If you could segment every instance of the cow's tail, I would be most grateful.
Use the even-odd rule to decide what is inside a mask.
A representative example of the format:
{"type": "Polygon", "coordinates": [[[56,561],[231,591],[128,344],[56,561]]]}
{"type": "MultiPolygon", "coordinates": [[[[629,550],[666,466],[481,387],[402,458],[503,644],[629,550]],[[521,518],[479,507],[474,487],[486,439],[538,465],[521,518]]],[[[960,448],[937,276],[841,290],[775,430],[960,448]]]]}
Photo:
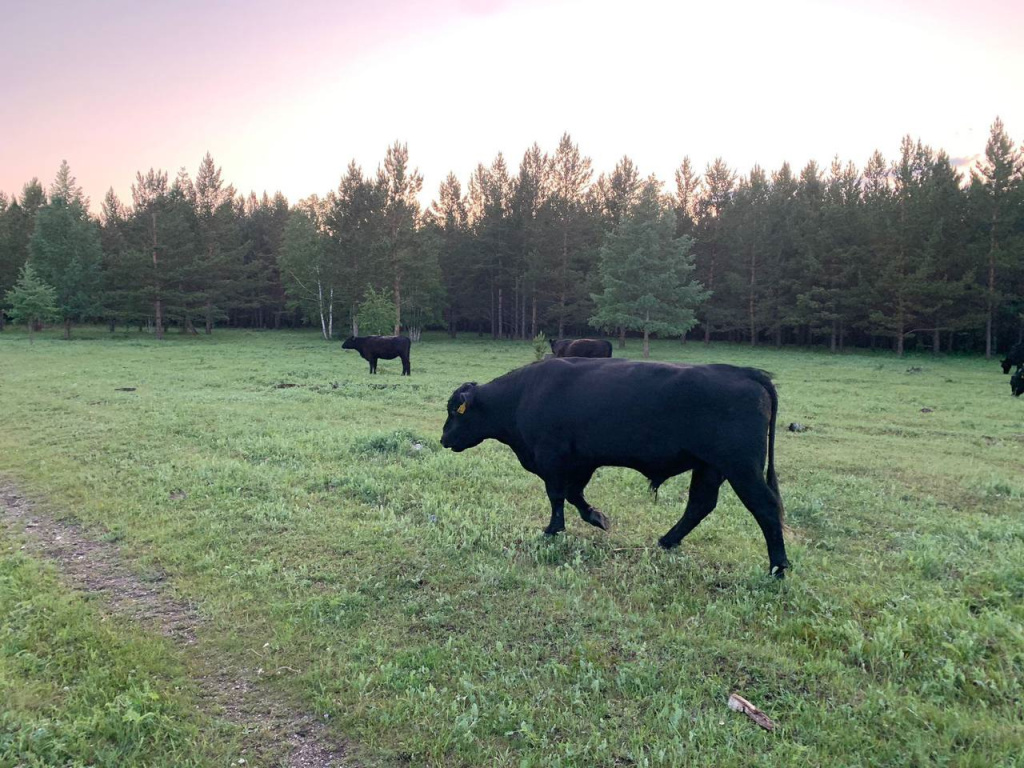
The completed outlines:
{"type": "Polygon", "coordinates": [[[784,507],[781,496],[775,466],[775,445],[778,404],[778,398],[777,391],[768,372],[755,369],[755,378],[765,389],[770,397],[771,405],[771,411],[768,438],[768,451],[766,480],[769,487],[776,497],[779,507],[780,521],[784,521],[784,507]]]}

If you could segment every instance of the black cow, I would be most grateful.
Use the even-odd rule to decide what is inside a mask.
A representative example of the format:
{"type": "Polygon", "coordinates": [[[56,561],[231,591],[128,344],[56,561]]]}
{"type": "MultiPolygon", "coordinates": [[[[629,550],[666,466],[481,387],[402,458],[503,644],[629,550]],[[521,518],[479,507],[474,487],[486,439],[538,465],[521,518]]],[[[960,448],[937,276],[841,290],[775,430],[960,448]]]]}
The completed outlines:
{"type": "Polygon", "coordinates": [[[465,383],[451,396],[440,444],[459,453],[491,437],[511,447],[523,467],[544,480],[552,511],[546,534],[564,531],[564,500],[574,504],[585,522],[607,531],[608,519],[585,500],[583,492],[597,468],[604,466],[630,467],[647,476],[653,491],[672,476],[693,470],[687,507],[679,522],[658,541],[663,548],[675,547],[717,504],[720,485],[727,480],[759,524],[767,544],[772,574],[781,577],[788,566],[783,539],[783,505],[775,472],[774,451],[778,397],[769,375],[760,370],[722,365],[681,365],[620,360],[567,359],[538,361],[482,385],[465,383]],[[767,480],[763,474],[767,453],[767,480]]]}
{"type": "Polygon", "coordinates": [[[1011,378],[1010,382],[1012,395],[1017,396],[1024,394],[1024,367],[1020,367],[1011,378]]]}
{"type": "Polygon", "coordinates": [[[402,366],[402,375],[411,375],[410,358],[410,351],[411,343],[409,338],[400,336],[378,336],[356,337],[350,336],[342,344],[342,349],[355,349],[369,364],[371,375],[376,373],[378,359],[389,359],[401,358],[402,366]]]}
{"type": "Polygon", "coordinates": [[[1019,342],[1011,348],[1006,358],[1001,361],[1002,370],[1004,374],[1008,374],[1012,367],[1016,366],[1019,370],[1024,367],[1024,342],[1019,342]]]}
{"type": "Polygon", "coordinates": [[[549,340],[553,355],[558,358],[571,357],[600,358],[612,358],[612,345],[610,341],[599,339],[552,339],[549,340]]]}

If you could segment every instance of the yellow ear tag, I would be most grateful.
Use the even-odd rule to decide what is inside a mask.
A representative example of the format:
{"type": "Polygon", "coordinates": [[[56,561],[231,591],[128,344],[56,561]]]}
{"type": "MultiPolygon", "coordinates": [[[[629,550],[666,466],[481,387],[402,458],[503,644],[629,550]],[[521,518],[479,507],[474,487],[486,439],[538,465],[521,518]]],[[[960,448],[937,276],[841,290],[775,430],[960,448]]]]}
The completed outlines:
{"type": "Polygon", "coordinates": [[[463,415],[466,411],[466,404],[464,401],[459,407],[456,412],[463,415]]]}

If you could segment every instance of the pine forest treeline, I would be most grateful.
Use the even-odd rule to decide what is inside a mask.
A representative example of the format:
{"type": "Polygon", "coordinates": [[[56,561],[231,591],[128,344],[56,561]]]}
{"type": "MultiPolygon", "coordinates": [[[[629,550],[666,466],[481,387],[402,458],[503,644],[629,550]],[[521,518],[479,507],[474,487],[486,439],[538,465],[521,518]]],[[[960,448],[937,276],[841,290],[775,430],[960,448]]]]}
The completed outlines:
{"type": "Polygon", "coordinates": [[[290,204],[282,195],[239,194],[207,153],[194,175],[153,170],[137,173],[129,202],[108,191],[96,217],[65,162],[47,189],[34,178],[17,195],[0,194],[0,331],[13,306],[8,299],[29,264],[32,290],[53,290],[54,314],[69,337],[76,322],[99,321],[164,333],[212,333],[219,327],[271,328],[314,325],[326,339],[368,329],[418,336],[425,327],[514,339],[607,333],[625,344],[627,335],[669,337],[776,345],[826,345],[834,352],[849,346],[975,351],[990,355],[1024,338],[1024,189],[1022,151],[996,119],[982,159],[965,179],[947,155],[907,136],[892,159],[875,152],[861,169],[851,162],[751,170],[744,175],[719,158],[700,171],[684,158],[668,188],[624,156],[610,172],[599,173],[567,134],[550,153],[533,144],[514,167],[501,153],[462,181],[450,173],[427,208],[420,207],[423,181],[403,143],[390,146],[375,174],[350,163],[335,190],[290,204]]]}

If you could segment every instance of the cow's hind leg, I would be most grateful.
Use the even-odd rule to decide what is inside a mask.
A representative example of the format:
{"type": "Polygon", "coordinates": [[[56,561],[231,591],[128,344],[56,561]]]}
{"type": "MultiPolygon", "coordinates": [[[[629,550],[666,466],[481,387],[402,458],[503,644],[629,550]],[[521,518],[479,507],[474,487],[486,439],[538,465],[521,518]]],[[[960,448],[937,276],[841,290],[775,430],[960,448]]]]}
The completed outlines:
{"type": "Polygon", "coordinates": [[[411,375],[411,369],[410,362],[408,354],[401,356],[402,367],[403,367],[402,375],[411,375]]]}
{"type": "Polygon", "coordinates": [[[588,503],[583,496],[584,487],[589,483],[594,471],[590,470],[574,478],[568,490],[566,497],[578,510],[582,519],[589,524],[607,531],[609,527],[609,522],[605,515],[588,503]]]}
{"type": "Polygon", "coordinates": [[[693,469],[687,505],[683,515],[670,531],[659,539],[659,545],[666,549],[673,548],[701,522],[717,505],[720,486],[724,481],[723,475],[716,469],[706,464],[700,464],[693,469]]]}
{"type": "Polygon", "coordinates": [[[769,554],[771,575],[783,579],[785,569],[789,567],[784,545],[782,521],[783,509],[781,499],[767,484],[760,472],[755,469],[729,478],[730,483],[737,495],[754,517],[763,533],[769,554]]]}

